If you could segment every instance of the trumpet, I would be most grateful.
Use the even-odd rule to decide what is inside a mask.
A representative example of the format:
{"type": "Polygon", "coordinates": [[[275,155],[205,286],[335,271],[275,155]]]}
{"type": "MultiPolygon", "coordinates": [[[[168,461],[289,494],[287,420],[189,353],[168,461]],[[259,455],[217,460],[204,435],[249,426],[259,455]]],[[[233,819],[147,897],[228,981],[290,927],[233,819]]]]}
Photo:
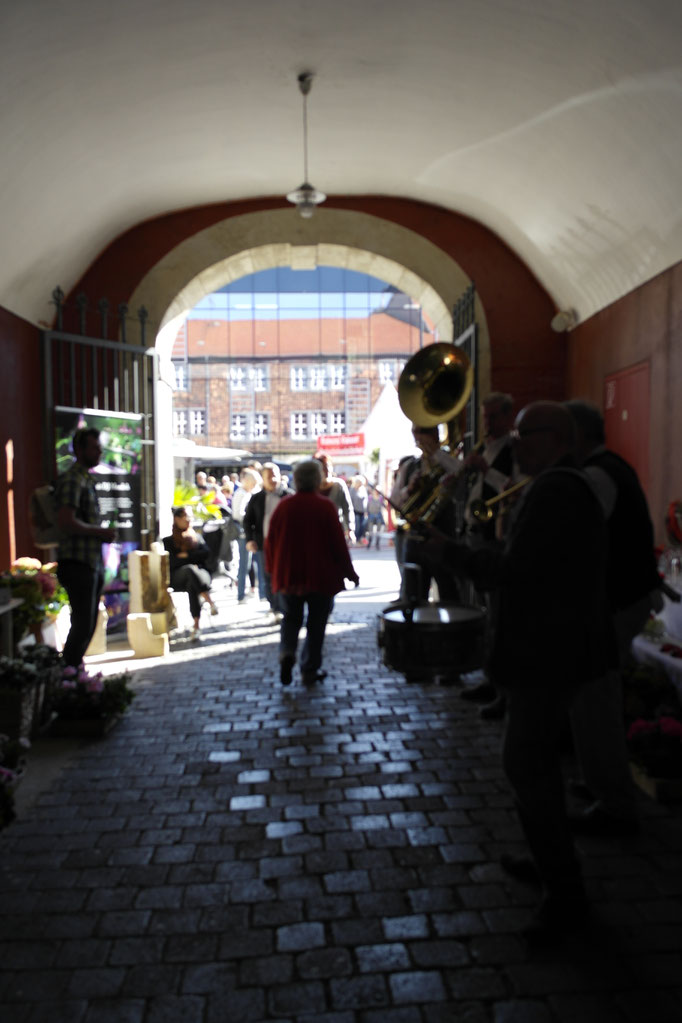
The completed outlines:
{"type": "Polygon", "coordinates": [[[520,490],[532,481],[532,477],[526,477],[512,486],[501,492],[494,497],[485,501],[479,499],[472,502],[469,509],[472,516],[480,523],[487,523],[491,521],[494,515],[493,506],[500,502],[505,500],[513,494],[520,490]]]}

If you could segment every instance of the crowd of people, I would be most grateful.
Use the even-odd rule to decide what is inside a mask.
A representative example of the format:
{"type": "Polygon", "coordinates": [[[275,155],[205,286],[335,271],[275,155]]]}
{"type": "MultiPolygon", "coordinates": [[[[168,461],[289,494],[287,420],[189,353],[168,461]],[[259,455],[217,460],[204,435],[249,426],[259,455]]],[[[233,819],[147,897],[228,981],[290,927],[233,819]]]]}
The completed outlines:
{"type": "MultiPolygon", "coordinates": [[[[196,485],[234,525],[237,556],[237,601],[256,589],[280,628],[279,663],[281,685],[291,685],[297,660],[302,683],[310,687],[324,678],[322,662],[325,631],[336,593],[360,581],[350,554],[354,545],[380,546],[389,516],[418,504],[434,485],[442,498],[429,525],[393,532],[398,566],[418,566],[420,601],[475,602],[487,610],[487,657],[483,682],[461,690],[462,698],[480,701],[490,717],[505,716],[502,759],[531,857],[527,859],[502,858],[502,866],[512,875],[541,886],[543,896],[534,928],[544,936],[582,925],[587,913],[587,901],[573,833],[632,836],[639,828],[628,767],[623,724],[621,673],[633,638],[662,603],[648,505],[634,469],[606,447],[602,413],[585,402],[536,401],[514,415],[512,396],[493,392],[483,401],[483,440],[466,456],[442,449],[437,428],[412,427],[417,454],[401,460],[388,501],[359,474],[346,482],[324,453],[297,463],[291,481],[274,462],[254,463],[220,482],[199,472],[196,485]],[[562,740],[570,724],[579,774],[570,789],[587,799],[583,812],[569,818],[561,760],[562,740]],[[299,635],[305,622],[305,639],[298,657],[299,635]]],[[[101,545],[113,532],[101,527],[90,472],[100,454],[97,430],[84,430],[74,437],[75,463],[56,488],[62,534],[58,573],[72,604],[72,626],[63,655],[68,664],[79,665],[92,634],[102,581],[101,545]]],[[[173,530],[163,541],[170,558],[171,585],[188,593],[196,638],[203,603],[215,614],[206,542],[194,528],[187,507],[173,508],[173,530]]]]}

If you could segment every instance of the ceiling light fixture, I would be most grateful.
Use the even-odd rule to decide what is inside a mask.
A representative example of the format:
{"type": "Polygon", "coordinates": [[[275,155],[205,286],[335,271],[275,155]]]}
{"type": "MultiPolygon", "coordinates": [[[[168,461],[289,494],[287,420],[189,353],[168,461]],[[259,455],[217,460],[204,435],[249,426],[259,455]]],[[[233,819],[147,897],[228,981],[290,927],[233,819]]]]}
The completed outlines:
{"type": "Polygon", "coordinates": [[[304,180],[301,186],[287,195],[287,200],[296,205],[299,214],[306,219],[312,217],[316,207],[326,199],[326,195],[313,187],[308,180],[308,141],[307,118],[307,97],[311,89],[313,76],[312,72],[303,72],[297,78],[299,89],[303,97],[303,141],[304,163],[304,180]]]}

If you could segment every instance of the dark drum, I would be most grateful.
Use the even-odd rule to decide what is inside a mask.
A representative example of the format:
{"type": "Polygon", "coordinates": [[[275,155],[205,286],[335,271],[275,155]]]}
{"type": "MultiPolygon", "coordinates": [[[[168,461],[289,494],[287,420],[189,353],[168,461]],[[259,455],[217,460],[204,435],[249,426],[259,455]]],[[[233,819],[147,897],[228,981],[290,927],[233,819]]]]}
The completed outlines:
{"type": "Polygon", "coordinates": [[[450,680],[481,667],[484,655],[485,611],[476,607],[432,603],[404,608],[387,609],[378,616],[378,645],[383,650],[383,664],[404,674],[408,681],[427,680],[439,677],[450,680]]]}

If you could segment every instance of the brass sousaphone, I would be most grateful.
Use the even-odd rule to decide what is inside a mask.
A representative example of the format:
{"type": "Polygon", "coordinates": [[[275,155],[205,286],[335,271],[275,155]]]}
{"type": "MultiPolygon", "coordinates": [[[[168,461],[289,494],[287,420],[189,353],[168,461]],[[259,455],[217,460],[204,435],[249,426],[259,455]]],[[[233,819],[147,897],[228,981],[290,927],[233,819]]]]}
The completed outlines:
{"type": "MultiPolygon", "coordinates": [[[[432,427],[447,424],[447,445],[454,455],[458,440],[458,417],[468,401],[473,385],[473,368],[465,352],[458,346],[445,342],[437,342],[420,350],[405,365],[398,383],[398,395],[401,408],[415,426],[432,427]]],[[[422,483],[402,507],[401,514],[407,525],[427,524],[433,520],[444,500],[449,498],[440,484],[446,470],[435,465],[431,472],[422,478],[422,483]]]]}

